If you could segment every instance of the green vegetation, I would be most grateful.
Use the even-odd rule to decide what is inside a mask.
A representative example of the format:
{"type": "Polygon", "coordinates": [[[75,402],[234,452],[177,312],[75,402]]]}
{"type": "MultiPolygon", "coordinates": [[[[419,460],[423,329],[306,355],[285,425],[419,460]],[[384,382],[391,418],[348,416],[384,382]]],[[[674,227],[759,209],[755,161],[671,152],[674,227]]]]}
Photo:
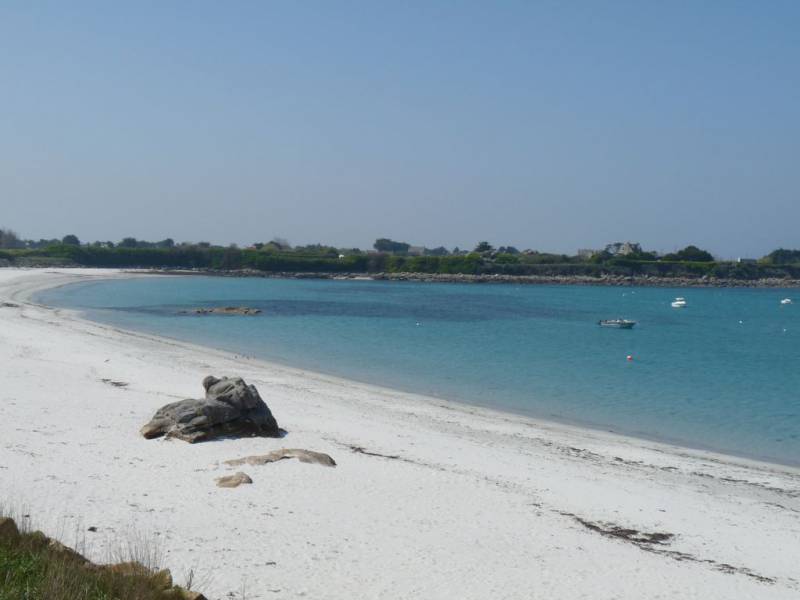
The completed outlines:
{"type": "Polygon", "coordinates": [[[89,562],[78,553],[45,536],[41,532],[19,533],[12,520],[0,518],[0,600],[182,600],[203,599],[201,595],[173,586],[169,571],[157,571],[138,562],[127,562],[109,566],[98,566],[89,562]]]}
{"type": "Polygon", "coordinates": [[[664,260],[669,261],[702,262],[713,262],[714,260],[713,256],[708,252],[693,245],[691,245],[675,253],[664,256],[664,260]]]}
{"type": "Polygon", "coordinates": [[[373,245],[374,249],[379,252],[398,253],[407,253],[410,248],[410,244],[401,242],[397,242],[386,238],[378,238],[373,245]]]}
{"type": "Polygon", "coordinates": [[[800,250],[789,250],[781,248],[774,251],[769,254],[762,259],[762,263],[777,265],[800,264],[800,250]]]}
{"type": "Polygon", "coordinates": [[[15,232],[9,229],[0,228],[0,249],[11,249],[24,247],[24,243],[19,238],[15,232]]]}
{"type": "Polygon", "coordinates": [[[0,229],[0,265],[39,266],[79,266],[133,268],[172,268],[210,270],[249,270],[276,273],[406,273],[570,277],[637,276],[691,278],[707,277],[746,280],[769,278],[800,278],[800,250],[777,249],[759,260],[718,261],[707,251],[692,245],[675,252],[661,256],[634,243],[613,243],[598,251],[586,251],[577,256],[518,249],[512,246],[495,247],[483,240],[471,252],[441,247],[430,249],[384,238],[374,241],[375,251],[366,252],[356,248],[340,248],[319,244],[293,247],[285,240],[277,239],[245,248],[213,245],[209,242],[177,243],[171,238],[152,243],[128,236],[116,244],[110,241],[81,244],[76,236],[69,235],[60,240],[22,240],[13,231],[0,229]]]}

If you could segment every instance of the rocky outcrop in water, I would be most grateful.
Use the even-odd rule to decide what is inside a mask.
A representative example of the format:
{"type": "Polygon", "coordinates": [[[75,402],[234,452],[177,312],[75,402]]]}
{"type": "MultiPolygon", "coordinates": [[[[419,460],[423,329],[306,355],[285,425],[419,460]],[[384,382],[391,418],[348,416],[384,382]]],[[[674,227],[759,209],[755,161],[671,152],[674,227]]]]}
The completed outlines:
{"type": "Polygon", "coordinates": [[[240,378],[218,378],[209,375],[203,381],[203,386],[206,391],[205,399],[188,399],[166,405],[157,411],[151,420],[141,430],[141,434],[148,439],[164,436],[183,440],[192,443],[204,441],[220,437],[279,437],[282,432],[270,410],[259,394],[255,386],[247,384],[240,378]]]}
{"type": "Polygon", "coordinates": [[[251,316],[260,314],[262,312],[260,309],[249,307],[240,307],[228,306],[226,307],[206,307],[196,308],[189,311],[181,311],[180,314],[213,315],[251,316]]]}

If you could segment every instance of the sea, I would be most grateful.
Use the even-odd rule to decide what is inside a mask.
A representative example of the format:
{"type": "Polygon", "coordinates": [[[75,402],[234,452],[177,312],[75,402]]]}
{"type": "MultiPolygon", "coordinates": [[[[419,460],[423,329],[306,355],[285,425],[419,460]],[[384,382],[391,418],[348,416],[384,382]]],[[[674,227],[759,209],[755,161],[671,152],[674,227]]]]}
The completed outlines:
{"type": "Polygon", "coordinates": [[[516,285],[178,276],[80,282],[38,293],[38,303],[77,310],[90,320],[217,348],[294,367],[430,396],[524,415],[800,467],[800,296],[791,304],[780,304],[798,290],[516,285]],[[255,316],[196,315],[193,308],[242,305],[263,311],[255,316]],[[601,328],[599,319],[634,319],[638,324],[631,330],[601,328]],[[671,308],[671,301],[680,296],[687,300],[686,308],[671,308]]]}

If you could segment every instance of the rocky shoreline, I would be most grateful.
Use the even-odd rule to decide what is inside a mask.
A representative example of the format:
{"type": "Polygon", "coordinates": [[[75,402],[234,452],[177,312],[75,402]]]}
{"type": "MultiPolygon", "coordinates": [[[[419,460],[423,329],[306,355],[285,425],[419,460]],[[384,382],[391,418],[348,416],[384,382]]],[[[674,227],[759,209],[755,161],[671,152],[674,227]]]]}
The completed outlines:
{"type": "Polygon", "coordinates": [[[599,277],[564,275],[542,276],[538,275],[466,274],[396,273],[370,273],[288,272],[267,272],[252,270],[167,269],[157,269],[156,273],[172,275],[195,275],[225,277],[253,277],[287,279],[367,280],[380,281],[400,281],[442,283],[473,283],[543,285],[629,286],[656,287],[757,288],[800,288],[800,279],[770,278],[752,280],[706,277],[667,277],[606,275],[599,277]]]}

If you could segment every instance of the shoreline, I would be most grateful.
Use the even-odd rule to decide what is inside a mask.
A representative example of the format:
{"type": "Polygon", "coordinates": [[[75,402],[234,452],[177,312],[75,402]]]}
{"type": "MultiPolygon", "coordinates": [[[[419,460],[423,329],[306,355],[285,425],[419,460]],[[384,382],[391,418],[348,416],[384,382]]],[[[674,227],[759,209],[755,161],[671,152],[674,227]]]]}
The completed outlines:
{"type": "MultiPolygon", "coordinates": [[[[600,433],[618,437],[624,440],[636,440],[643,443],[659,444],[673,451],[688,452],[718,460],[739,460],[758,465],[792,469],[800,473],[800,457],[794,461],[784,461],[774,457],[756,455],[716,448],[681,439],[620,430],[611,425],[569,419],[551,415],[540,416],[531,411],[498,408],[462,399],[437,396],[383,385],[360,379],[342,376],[333,373],[304,368],[278,361],[249,357],[250,362],[262,364],[265,368],[282,369],[294,376],[312,377],[343,386],[353,386],[406,396],[426,405],[437,405],[450,410],[476,410],[485,411],[494,418],[507,419],[513,417],[518,421],[526,420],[533,426],[545,427],[550,426],[568,428],[579,434],[583,431],[600,433]]],[[[132,330],[85,318],[80,311],[40,305],[47,309],[55,309],[69,314],[77,320],[84,321],[107,328],[121,335],[129,334],[185,345],[195,351],[218,352],[226,356],[236,355],[236,353],[203,344],[190,342],[168,336],[155,335],[148,332],[132,330]]],[[[17,297],[23,301],[33,302],[33,296],[45,290],[81,282],[68,281],[62,284],[34,289],[17,297]]],[[[154,276],[151,272],[121,271],[112,276],[119,279],[154,276]]],[[[102,280],[108,278],[100,274],[92,280],[102,280]]],[[[179,276],[174,273],[157,273],[166,276],[179,276]]]]}
{"type": "MultiPolygon", "coordinates": [[[[720,460],[739,460],[760,465],[791,469],[800,473],[800,457],[793,461],[710,446],[688,440],[617,429],[614,425],[582,421],[553,415],[541,416],[532,411],[517,410],[493,407],[459,398],[437,396],[383,385],[361,379],[338,375],[334,373],[304,368],[278,361],[253,357],[249,359],[270,369],[283,369],[295,376],[311,376],[341,385],[359,386],[396,394],[404,394],[422,403],[441,406],[450,410],[480,410],[488,412],[495,418],[527,420],[534,426],[544,427],[549,425],[571,429],[577,432],[585,431],[611,435],[624,439],[662,445],[675,451],[692,452],[720,460]]],[[[126,329],[110,324],[85,318],[79,311],[59,308],[57,310],[71,314],[74,318],[107,328],[119,334],[130,334],[164,340],[178,344],[183,344],[196,351],[208,351],[219,352],[229,356],[235,353],[203,344],[190,342],[172,337],[155,335],[147,332],[126,329]]],[[[179,276],[184,274],[171,272],[129,271],[121,270],[113,274],[113,278],[129,278],[155,276],[179,276]]],[[[81,282],[77,281],[67,281],[62,284],[40,288],[22,294],[19,299],[32,303],[34,295],[45,290],[81,282]]],[[[107,279],[102,274],[92,280],[107,279]]],[[[208,276],[208,273],[196,273],[197,276],[208,276]]],[[[44,305],[39,305],[49,309],[57,308],[44,305]]]]}
{"type": "Polygon", "coordinates": [[[232,270],[222,270],[202,268],[153,268],[125,267],[113,268],[73,266],[58,266],[0,267],[0,269],[77,271],[113,271],[158,275],[228,277],[253,277],[260,278],[382,281],[437,283],[500,284],[525,285],[625,287],[694,288],[786,289],[800,289],[800,279],[777,278],[745,279],[702,277],[674,277],[606,275],[599,277],[576,275],[529,275],[398,272],[296,272],[262,271],[250,269],[232,270]]]}
{"type": "MultiPolygon", "coordinates": [[[[800,534],[800,470],[788,466],[645,440],[602,430],[569,425],[438,398],[431,398],[258,360],[243,358],[220,350],[124,330],[81,319],[68,311],[27,303],[27,298],[60,280],[64,284],[83,278],[139,276],[148,274],[112,271],[86,270],[80,272],[65,270],[39,278],[21,273],[16,287],[0,278],[0,299],[21,303],[22,324],[17,324],[23,337],[35,328],[51,334],[100,345],[111,364],[122,362],[122,371],[134,371],[142,375],[159,371],[163,376],[163,384],[153,389],[152,382],[145,382],[146,393],[135,389],[143,384],[130,383],[132,388],[111,391],[101,384],[100,393],[122,399],[136,392],[138,402],[125,404],[139,422],[155,405],[197,387],[196,376],[204,371],[234,368],[246,378],[255,382],[281,423],[284,414],[290,432],[288,440],[257,440],[258,447],[295,446],[295,437],[315,443],[311,450],[331,449],[342,470],[354,466],[378,479],[386,476],[382,471],[389,469],[407,485],[420,476],[419,469],[428,474],[423,478],[446,497],[450,487],[440,488],[439,476],[457,487],[453,510],[467,511],[456,499],[467,489],[488,501],[481,481],[496,481],[502,495],[494,500],[503,508],[492,508],[507,516],[514,515],[509,524],[518,529],[517,519],[528,520],[527,510],[519,514],[516,502],[506,503],[524,489],[534,496],[538,518],[548,521],[548,528],[570,538],[576,535],[582,545],[609,552],[620,558],[632,551],[637,553],[634,563],[649,572],[656,565],[674,574],[673,566],[684,576],[699,569],[703,576],[692,585],[703,587],[715,580],[720,595],[707,597],[738,597],[722,594],[732,579],[736,584],[755,579],[739,569],[744,556],[715,557],[708,562],[682,566],[667,555],[641,551],[643,547],[611,539],[575,522],[576,517],[592,523],[644,520],[636,525],[663,528],[658,510],[644,518],[634,509],[637,497],[646,505],[665,502],[659,494],[652,496],[654,488],[672,489],[677,481],[683,500],[679,520],[711,535],[715,529],[697,520],[693,498],[705,488],[712,487],[710,499],[715,510],[732,501],[741,510],[746,506],[734,501],[753,496],[781,505],[777,526],[800,534]],[[385,457],[402,456],[402,461],[346,453],[349,441],[385,457]],[[180,371],[152,360],[151,353],[187,365],[180,371]],[[564,491],[590,490],[591,501],[567,498],[564,491]],[[548,490],[539,489],[538,476],[531,481],[526,473],[530,468],[545,476],[548,490]],[[735,566],[734,572],[726,574],[712,565],[722,563],[735,566]],[[632,498],[621,496],[620,488],[637,491],[632,498]],[[483,454],[487,450],[493,457],[489,472],[483,454]],[[414,444],[398,443],[403,437],[417,440],[414,444]],[[376,461],[384,462],[379,471],[374,471],[376,461]],[[546,462],[528,460],[537,455],[546,462]],[[375,424],[375,430],[363,428],[370,423],[375,424]],[[136,356],[135,363],[125,356],[136,356]],[[193,371],[191,378],[183,371],[193,371]],[[424,465],[434,469],[429,474],[424,465]],[[605,510],[594,504],[607,505],[605,510]],[[412,478],[406,481],[410,469],[412,478]]],[[[167,451],[190,461],[195,454],[208,457],[235,452],[222,447],[243,448],[257,442],[245,440],[208,444],[205,448],[146,442],[137,438],[137,431],[120,432],[126,445],[138,452],[167,451]]],[[[791,594],[800,589],[790,571],[779,577],[766,576],[779,582],[768,587],[756,583],[764,598],[785,596],[770,594],[780,588],[791,594]]],[[[306,477],[320,474],[307,465],[288,464],[269,468],[295,473],[308,486],[306,477]]],[[[416,499],[428,508],[413,518],[432,519],[440,532],[447,521],[445,514],[416,499]]],[[[682,539],[679,551],[694,555],[705,546],[692,543],[696,533],[682,539]]],[[[755,549],[745,553],[759,567],[742,567],[759,574],[770,564],[754,555],[761,546],[755,543],[755,549]]],[[[519,593],[507,597],[523,597],[521,592],[537,578],[534,574],[513,579],[519,593]]],[[[705,542],[724,556],[731,533],[712,542],[708,537],[705,542]]],[[[551,593],[561,592],[561,597],[582,597],[575,589],[558,588],[556,583],[549,581],[551,593]]],[[[602,590],[595,597],[636,598],[636,585],[615,595],[603,595],[602,590]]],[[[10,328],[9,309],[0,309],[0,323],[10,328]]],[[[484,551],[475,555],[462,548],[454,551],[485,561],[488,557],[484,551]]],[[[535,553],[543,551],[530,548],[530,539],[517,539],[515,544],[535,553]]],[[[110,375],[101,361],[87,372],[110,375]]],[[[269,477],[268,471],[260,469],[252,474],[257,483],[269,477]]],[[[471,585],[463,590],[462,597],[479,597],[471,585]]],[[[800,542],[787,543],[786,551],[800,550],[800,542]]],[[[28,353],[46,353],[47,347],[34,346],[28,353]]],[[[625,567],[624,559],[616,568],[636,579],[625,567]]],[[[333,485],[337,476],[325,474],[327,485],[333,485]]],[[[392,588],[380,588],[391,597],[404,597],[392,592],[392,588]]],[[[748,525],[744,525],[751,535],[760,535],[748,525]]],[[[379,507],[369,503],[368,510],[371,514],[379,507]]],[[[492,523],[503,531],[508,524],[502,523],[492,523]]],[[[84,357],[78,357],[77,367],[85,364],[84,357]]],[[[0,478],[5,478],[9,471],[0,469],[0,478]]],[[[415,589],[428,597],[442,597],[415,589]]],[[[752,521],[753,526],[761,522],[763,515],[752,521]]],[[[406,556],[409,563],[417,564],[412,556],[406,556]]],[[[383,578],[391,577],[386,571],[380,571],[383,578]]],[[[0,467],[4,464],[4,455],[0,453],[0,467]]],[[[520,535],[509,530],[505,536],[520,535]]],[[[369,494],[381,494],[381,487],[369,494]]],[[[266,582],[272,573],[266,568],[266,582]]],[[[233,497],[215,493],[223,499],[233,497]]],[[[717,520],[711,513],[705,518],[717,520]]],[[[596,588],[594,583],[584,591],[596,588]]]]}
{"type": "Polygon", "coordinates": [[[406,272],[386,273],[289,272],[269,272],[249,270],[179,269],[153,269],[153,273],[169,275],[197,275],[221,277],[253,277],[287,279],[322,279],[345,280],[397,281],[428,283],[512,284],[523,285],[569,285],[615,287],[708,288],[800,289],[800,280],[794,279],[771,278],[751,280],[702,277],[695,278],[681,277],[627,276],[610,275],[599,277],[564,275],[451,274],[406,272]]]}

